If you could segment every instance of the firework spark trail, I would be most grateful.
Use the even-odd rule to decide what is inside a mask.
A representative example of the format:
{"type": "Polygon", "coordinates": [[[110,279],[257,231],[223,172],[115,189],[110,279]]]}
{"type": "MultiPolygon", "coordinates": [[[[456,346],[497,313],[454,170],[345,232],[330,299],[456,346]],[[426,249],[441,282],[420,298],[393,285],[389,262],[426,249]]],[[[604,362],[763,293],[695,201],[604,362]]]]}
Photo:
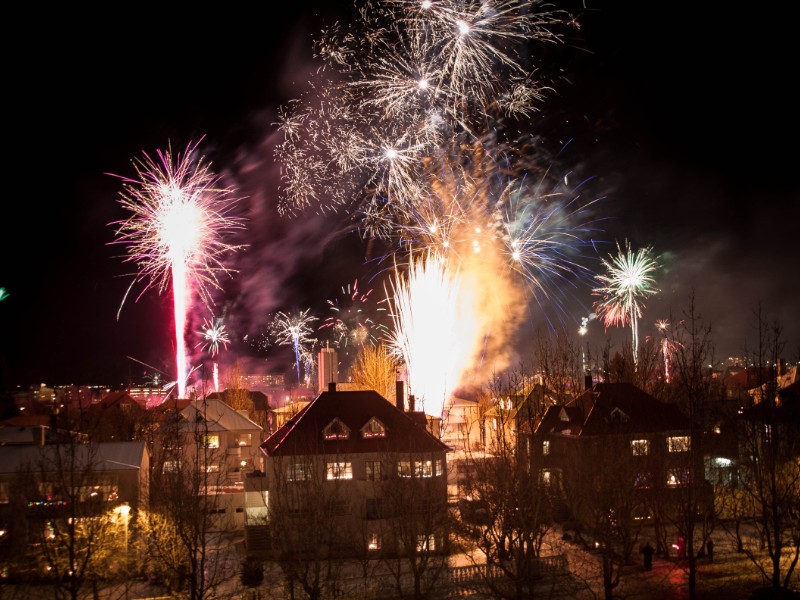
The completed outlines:
{"type": "Polygon", "coordinates": [[[291,314],[281,312],[277,313],[272,323],[272,329],[277,343],[285,345],[291,345],[294,351],[298,382],[302,381],[300,373],[300,369],[303,350],[305,345],[310,344],[317,341],[310,336],[313,332],[312,323],[318,320],[317,317],[309,315],[309,309],[291,314]]]}
{"type": "Polygon", "coordinates": [[[660,349],[664,362],[664,366],[665,382],[669,384],[671,375],[670,370],[670,362],[672,357],[679,348],[684,348],[684,346],[676,336],[670,334],[670,329],[671,325],[668,320],[664,319],[655,321],[655,326],[662,335],[660,349]]]}
{"type": "MultiPolygon", "coordinates": [[[[225,348],[231,342],[221,318],[215,319],[206,319],[202,330],[198,332],[203,336],[203,340],[197,346],[203,346],[204,350],[208,351],[212,358],[218,354],[220,344],[225,348]]],[[[215,391],[219,391],[219,371],[217,361],[213,361],[213,383],[215,391]]]]}
{"type": "Polygon", "coordinates": [[[169,147],[166,151],[158,150],[155,159],[146,153],[132,162],[138,178],[119,177],[123,182],[120,204],[132,214],[127,220],[115,222],[117,239],[113,242],[127,246],[125,261],[135,262],[139,267],[129,290],[137,283],[143,282],[142,294],[148,289],[154,287],[163,292],[171,280],[172,286],[176,350],[176,378],[179,397],[184,398],[188,379],[185,336],[186,332],[186,317],[195,291],[205,303],[210,301],[210,288],[220,288],[219,275],[233,273],[222,261],[225,255],[242,247],[226,243],[223,237],[242,227],[240,219],[230,215],[235,203],[231,189],[218,187],[220,178],[210,170],[210,166],[197,152],[198,143],[188,145],[183,153],[173,154],[169,147]]]}
{"type": "Polygon", "coordinates": [[[670,381],[669,362],[670,350],[669,336],[668,338],[669,322],[666,320],[657,320],[655,326],[662,335],[661,350],[664,362],[665,383],[669,383],[670,381]]]}
{"type": "Polygon", "coordinates": [[[630,325],[632,332],[632,350],[635,365],[638,354],[638,320],[641,316],[644,305],[641,300],[660,291],[654,287],[653,273],[659,266],[656,258],[652,257],[652,248],[646,247],[635,252],[631,248],[630,244],[626,239],[624,252],[617,242],[617,255],[609,255],[609,260],[602,259],[606,272],[595,277],[602,285],[592,291],[601,298],[595,303],[595,313],[603,320],[605,327],[630,325]]]}
{"type": "Polygon", "coordinates": [[[390,350],[405,363],[410,391],[418,399],[417,410],[423,410],[430,415],[441,417],[447,402],[474,353],[476,344],[480,337],[474,330],[478,325],[465,317],[474,312],[473,298],[461,294],[460,285],[461,279],[457,269],[451,269],[445,257],[430,250],[424,257],[410,260],[408,272],[405,276],[397,270],[391,285],[392,316],[395,326],[389,341],[390,350]]]}

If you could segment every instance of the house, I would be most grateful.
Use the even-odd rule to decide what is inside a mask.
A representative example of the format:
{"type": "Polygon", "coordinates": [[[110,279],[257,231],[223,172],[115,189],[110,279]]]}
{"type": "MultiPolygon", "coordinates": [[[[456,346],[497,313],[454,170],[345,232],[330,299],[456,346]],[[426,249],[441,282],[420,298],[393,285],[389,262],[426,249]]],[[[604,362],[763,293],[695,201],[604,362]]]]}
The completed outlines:
{"type": "Polygon", "coordinates": [[[374,391],[336,391],[336,384],[330,384],[328,391],[323,392],[286,422],[260,446],[266,462],[263,483],[265,505],[260,512],[248,510],[248,525],[267,529],[271,552],[278,554],[323,553],[327,556],[368,558],[422,552],[444,552],[447,542],[447,454],[449,447],[429,431],[426,420],[405,412],[374,391]]]}
{"type": "Polygon", "coordinates": [[[574,506],[579,499],[587,500],[604,489],[631,490],[630,496],[637,502],[638,518],[648,517],[647,499],[659,495],[661,499],[688,484],[695,473],[702,473],[702,457],[696,457],[690,452],[692,441],[689,420],[676,405],[662,402],[629,383],[597,383],[565,405],[548,408],[529,445],[532,468],[538,469],[543,483],[550,488],[556,512],[563,511],[566,504],[574,506]]]}
{"type": "Polygon", "coordinates": [[[52,521],[120,513],[127,519],[130,510],[134,516],[137,510],[148,506],[149,472],[149,455],[143,441],[85,444],[77,438],[69,442],[42,445],[34,443],[0,446],[0,546],[0,555],[7,557],[24,551],[30,541],[39,538],[52,521]]]}
{"type": "Polygon", "coordinates": [[[229,530],[242,529],[244,525],[245,489],[244,483],[246,474],[263,469],[263,460],[258,446],[263,440],[263,429],[245,415],[246,411],[237,411],[218,399],[190,400],[180,411],[166,413],[154,437],[154,482],[159,485],[165,473],[199,470],[204,473],[202,487],[213,497],[220,528],[229,530]]]}
{"type": "Polygon", "coordinates": [[[146,406],[124,390],[108,392],[97,402],[91,404],[81,412],[81,427],[83,431],[91,432],[92,439],[96,441],[130,441],[135,439],[138,431],[148,420],[146,406]]]}

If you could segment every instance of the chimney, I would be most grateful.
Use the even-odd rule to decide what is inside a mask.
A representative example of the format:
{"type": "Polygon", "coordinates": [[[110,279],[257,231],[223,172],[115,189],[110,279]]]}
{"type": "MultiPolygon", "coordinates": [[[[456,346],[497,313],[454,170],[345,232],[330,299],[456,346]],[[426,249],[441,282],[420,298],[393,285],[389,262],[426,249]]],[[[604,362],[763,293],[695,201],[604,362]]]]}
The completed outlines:
{"type": "Polygon", "coordinates": [[[336,382],[329,382],[328,385],[328,392],[336,392],[336,382]]]}
{"type": "Polygon", "coordinates": [[[396,406],[399,410],[404,411],[405,409],[405,399],[404,382],[401,380],[396,380],[396,406]]]}
{"type": "Polygon", "coordinates": [[[408,411],[411,412],[415,412],[415,397],[413,394],[409,394],[408,399],[408,411]]]}
{"type": "Polygon", "coordinates": [[[591,389],[593,384],[592,377],[591,373],[587,372],[585,375],[585,390],[587,390],[591,389]]]}

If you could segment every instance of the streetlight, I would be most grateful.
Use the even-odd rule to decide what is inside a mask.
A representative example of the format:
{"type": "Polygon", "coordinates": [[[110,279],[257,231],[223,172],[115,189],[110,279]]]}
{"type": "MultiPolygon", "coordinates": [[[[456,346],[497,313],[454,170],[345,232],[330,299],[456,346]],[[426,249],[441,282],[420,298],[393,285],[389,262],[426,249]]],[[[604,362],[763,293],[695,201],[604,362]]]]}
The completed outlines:
{"type": "Polygon", "coordinates": [[[126,567],[128,562],[128,531],[129,519],[130,507],[128,503],[124,503],[119,505],[114,508],[114,513],[118,516],[124,517],[124,539],[125,555],[126,567]]]}

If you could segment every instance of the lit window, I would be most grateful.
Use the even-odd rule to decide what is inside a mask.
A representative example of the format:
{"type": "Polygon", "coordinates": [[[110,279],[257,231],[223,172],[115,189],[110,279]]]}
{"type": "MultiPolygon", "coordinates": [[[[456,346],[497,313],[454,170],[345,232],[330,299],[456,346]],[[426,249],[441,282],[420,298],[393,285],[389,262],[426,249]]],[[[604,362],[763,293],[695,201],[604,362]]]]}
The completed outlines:
{"type": "Polygon", "coordinates": [[[164,461],[163,468],[163,472],[177,472],[180,468],[180,461],[174,460],[164,461]]]}
{"type": "Polygon", "coordinates": [[[645,456],[649,454],[649,440],[645,439],[636,439],[630,441],[632,453],[635,456],[645,456]]]}
{"type": "Polygon", "coordinates": [[[426,552],[435,551],[436,547],[434,534],[428,535],[417,535],[417,552],[426,552]]]}
{"type": "Polygon", "coordinates": [[[220,448],[220,439],[218,434],[209,434],[205,436],[205,448],[220,448]]]}
{"type": "Polygon", "coordinates": [[[346,479],[348,480],[353,478],[352,469],[352,463],[348,461],[341,461],[337,462],[330,462],[326,463],[326,476],[327,480],[339,480],[346,479]]]}
{"type": "Polygon", "coordinates": [[[688,470],[684,469],[671,469],[667,471],[667,479],[666,483],[668,487],[676,487],[685,485],[688,483],[689,477],[688,470]]]}
{"type": "Polygon", "coordinates": [[[206,467],[205,472],[208,473],[215,473],[219,472],[219,465],[217,464],[208,464],[206,467]]]}
{"type": "Polygon", "coordinates": [[[307,481],[312,479],[312,472],[311,463],[300,461],[299,462],[295,462],[289,465],[287,471],[287,481],[307,481]]]}
{"type": "Polygon", "coordinates": [[[381,461],[365,461],[366,469],[366,479],[369,481],[379,481],[381,478],[381,461]]]}
{"type": "Polygon", "coordinates": [[[435,472],[436,476],[442,476],[444,473],[444,463],[442,459],[436,459],[435,464],[436,471],[435,472]]]}
{"type": "Polygon", "coordinates": [[[668,450],[670,453],[684,452],[688,451],[690,447],[690,440],[688,436],[671,436],[667,438],[668,450]]]}
{"type": "Polygon", "coordinates": [[[248,447],[252,445],[252,434],[248,433],[241,433],[236,435],[236,445],[243,447],[248,447]]]}
{"type": "Polygon", "coordinates": [[[397,473],[399,477],[408,478],[412,477],[411,466],[411,461],[405,460],[401,460],[403,461],[398,461],[397,466],[397,473]]]}
{"type": "Polygon", "coordinates": [[[331,440],[348,439],[350,431],[348,427],[343,422],[337,418],[336,418],[326,426],[323,431],[323,438],[326,440],[331,440]]]}
{"type": "Polygon", "coordinates": [[[373,416],[361,430],[362,437],[366,438],[385,437],[386,433],[386,429],[382,422],[373,416]]]}
{"type": "Polygon", "coordinates": [[[546,456],[550,454],[550,441],[545,439],[542,443],[542,454],[546,456]]]}
{"type": "Polygon", "coordinates": [[[552,472],[549,470],[541,470],[541,483],[546,487],[550,487],[552,480],[552,472]]]}
{"type": "Polygon", "coordinates": [[[370,533],[368,537],[367,548],[369,551],[373,551],[380,550],[381,546],[381,536],[377,533],[370,533]]]}
{"type": "Polygon", "coordinates": [[[428,478],[433,476],[433,461],[429,460],[423,461],[414,461],[415,475],[418,477],[423,477],[428,478]]]}

